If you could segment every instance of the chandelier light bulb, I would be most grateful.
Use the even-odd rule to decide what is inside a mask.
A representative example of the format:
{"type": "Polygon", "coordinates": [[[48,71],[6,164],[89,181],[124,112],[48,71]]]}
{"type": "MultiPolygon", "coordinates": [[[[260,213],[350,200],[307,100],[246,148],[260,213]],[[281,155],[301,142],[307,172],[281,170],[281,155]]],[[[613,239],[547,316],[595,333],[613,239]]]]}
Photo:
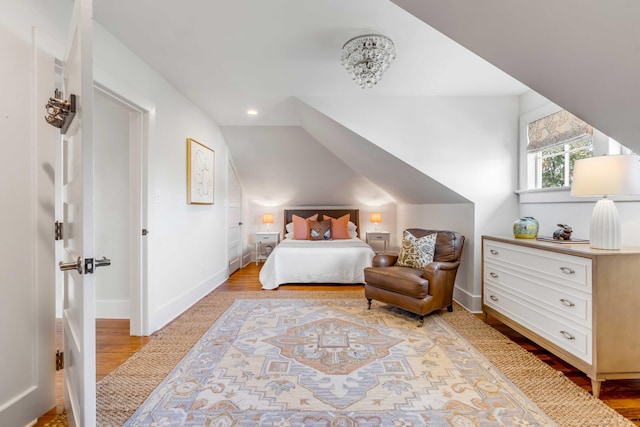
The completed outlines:
{"type": "Polygon", "coordinates": [[[383,35],[369,34],[352,38],[344,44],[342,50],[341,63],[347,70],[355,82],[363,88],[371,88],[378,83],[395,58],[395,46],[391,39],[383,35]]]}

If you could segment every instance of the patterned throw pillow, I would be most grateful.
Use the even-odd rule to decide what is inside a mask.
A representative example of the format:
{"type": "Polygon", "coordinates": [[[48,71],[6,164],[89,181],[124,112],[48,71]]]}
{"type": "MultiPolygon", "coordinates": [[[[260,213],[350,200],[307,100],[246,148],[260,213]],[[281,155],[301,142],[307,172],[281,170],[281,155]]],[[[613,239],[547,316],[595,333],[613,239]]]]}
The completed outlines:
{"type": "Polygon", "coordinates": [[[402,248],[397,261],[395,265],[415,268],[420,269],[424,268],[433,261],[436,243],[437,234],[434,233],[418,238],[414,236],[409,232],[405,230],[403,234],[402,248]]]}
{"type": "Polygon", "coordinates": [[[308,225],[310,232],[310,240],[331,240],[331,220],[315,221],[307,220],[308,225]]]}

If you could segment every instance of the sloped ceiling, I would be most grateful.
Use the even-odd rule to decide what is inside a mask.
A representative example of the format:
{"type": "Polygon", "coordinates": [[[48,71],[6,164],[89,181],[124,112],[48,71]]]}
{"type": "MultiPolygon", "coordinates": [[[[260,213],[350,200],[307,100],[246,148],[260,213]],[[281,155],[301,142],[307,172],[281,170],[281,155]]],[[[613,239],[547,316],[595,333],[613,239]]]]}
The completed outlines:
{"type": "Polygon", "coordinates": [[[435,30],[388,0],[196,0],[180,4],[167,0],[111,0],[95,2],[95,19],[215,120],[220,126],[231,153],[246,196],[255,203],[270,205],[336,205],[400,203],[457,203],[467,200],[429,177],[428,171],[417,171],[350,131],[347,124],[332,121],[305,107],[304,118],[297,99],[306,96],[356,97],[409,96],[517,95],[527,91],[527,87],[435,30]],[[370,90],[363,90],[354,83],[339,61],[342,45],[352,37],[367,33],[381,33],[393,38],[397,49],[397,58],[379,85],[370,90]],[[248,108],[258,109],[258,116],[247,116],[248,108]]]}
{"type": "Polygon", "coordinates": [[[638,81],[640,77],[640,2],[633,0],[561,0],[516,1],[494,0],[473,1],[467,0],[391,0],[424,22],[469,49],[555,103],[563,107],[629,148],[640,153],[640,85],[638,81]]]}
{"type": "Polygon", "coordinates": [[[468,200],[416,169],[379,148],[301,101],[295,100],[302,125],[285,127],[266,126],[240,127],[226,126],[221,128],[225,139],[232,142],[229,146],[238,174],[242,177],[244,189],[254,203],[265,206],[296,205],[328,205],[340,206],[351,205],[380,206],[388,204],[429,204],[464,203],[468,200]]]}

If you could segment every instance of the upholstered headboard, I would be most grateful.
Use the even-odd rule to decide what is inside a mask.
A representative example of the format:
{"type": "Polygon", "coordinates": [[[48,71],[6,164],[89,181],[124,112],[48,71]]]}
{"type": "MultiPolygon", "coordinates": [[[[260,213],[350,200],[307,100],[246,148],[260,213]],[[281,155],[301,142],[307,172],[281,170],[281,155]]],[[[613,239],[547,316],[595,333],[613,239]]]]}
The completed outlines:
{"type": "Polygon", "coordinates": [[[334,218],[338,218],[348,214],[350,215],[350,221],[354,223],[357,227],[358,238],[360,237],[359,214],[359,209],[294,209],[292,210],[284,210],[284,234],[286,234],[286,225],[293,221],[292,216],[295,215],[306,218],[318,213],[320,218],[323,214],[334,218]]]}

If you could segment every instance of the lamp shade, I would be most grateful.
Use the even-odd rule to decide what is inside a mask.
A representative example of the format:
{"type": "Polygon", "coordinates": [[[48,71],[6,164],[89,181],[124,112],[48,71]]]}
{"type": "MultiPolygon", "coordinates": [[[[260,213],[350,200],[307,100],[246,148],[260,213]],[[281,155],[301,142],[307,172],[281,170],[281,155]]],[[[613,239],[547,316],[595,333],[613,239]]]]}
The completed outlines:
{"type": "Polygon", "coordinates": [[[640,194],[640,157],[636,155],[611,155],[581,159],[576,161],[573,172],[573,181],[571,191],[571,196],[599,196],[640,194]]]}
{"type": "Polygon", "coordinates": [[[263,214],[262,222],[265,224],[270,224],[274,223],[274,219],[273,214],[269,213],[264,213],[266,214],[263,214]]]}
{"type": "Polygon", "coordinates": [[[382,222],[382,217],[380,212],[372,212],[370,218],[370,222],[374,223],[378,223],[382,222]]]}
{"type": "Polygon", "coordinates": [[[573,172],[572,196],[604,196],[597,202],[593,211],[590,226],[590,247],[598,249],[609,249],[616,250],[621,248],[621,224],[618,213],[613,200],[606,198],[610,195],[623,195],[640,194],[640,158],[636,155],[616,155],[589,158],[576,161],[573,172]]]}

